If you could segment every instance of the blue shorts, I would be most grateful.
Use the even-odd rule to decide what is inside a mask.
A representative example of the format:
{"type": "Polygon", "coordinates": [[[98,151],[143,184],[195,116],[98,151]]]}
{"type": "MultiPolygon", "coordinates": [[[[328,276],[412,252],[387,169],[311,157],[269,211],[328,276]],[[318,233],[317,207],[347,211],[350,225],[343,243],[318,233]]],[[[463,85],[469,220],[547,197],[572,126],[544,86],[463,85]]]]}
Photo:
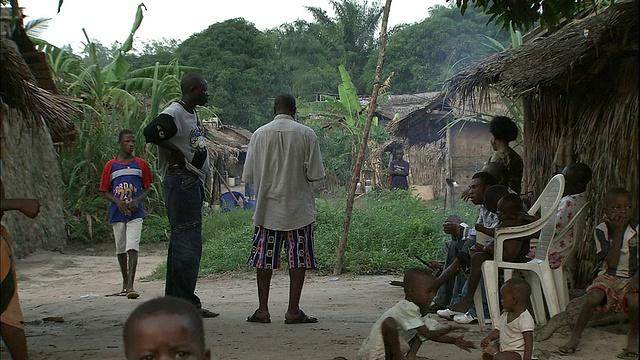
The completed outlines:
{"type": "Polygon", "coordinates": [[[280,266],[280,259],[283,241],[285,244],[286,254],[289,268],[295,268],[316,269],[316,263],[313,245],[313,223],[296,230],[284,231],[273,230],[267,229],[261,226],[255,227],[252,249],[247,264],[260,269],[278,269],[280,266]]]}

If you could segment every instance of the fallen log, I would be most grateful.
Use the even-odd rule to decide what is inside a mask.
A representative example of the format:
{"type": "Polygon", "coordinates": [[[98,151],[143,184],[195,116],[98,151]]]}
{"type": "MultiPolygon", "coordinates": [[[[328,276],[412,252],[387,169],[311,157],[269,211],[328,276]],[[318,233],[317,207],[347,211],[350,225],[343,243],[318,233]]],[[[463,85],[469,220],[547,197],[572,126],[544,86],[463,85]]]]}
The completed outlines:
{"type": "MultiPolygon", "coordinates": [[[[543,326],[535,331],[535,341],[543,341],[548,339],[559,329],[565,326],[574,326],[582,306],[586,298],[586,294],[582,296],[572,299],[567,306],[566,310],[554,316],[543,326]]],[[[610,311],[602,312],[598,312],[596,311],[589,322],[587,323],[587,327],[600,326],[620,323],[628,321],[628,316],[621,312],[610,311]]]]}

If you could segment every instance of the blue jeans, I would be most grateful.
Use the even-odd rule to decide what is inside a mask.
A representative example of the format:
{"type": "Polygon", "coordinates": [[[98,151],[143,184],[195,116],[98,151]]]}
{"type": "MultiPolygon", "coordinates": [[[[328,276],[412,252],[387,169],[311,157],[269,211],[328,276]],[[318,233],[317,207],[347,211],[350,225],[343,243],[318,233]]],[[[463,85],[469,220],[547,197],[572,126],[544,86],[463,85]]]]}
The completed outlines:
{"type": "MultiPolygon", "coordinates": [[[[432,301],[441,307],[445,307],[453,303],[452,299],[456,298],[461,291],[466,279],[463,274],[458,274],[455,278],[441,285],[437,291],[436,295],[432,301]]],[[[456,259],[456,255],[461,249],[461,242],[454,239],[445,242],[446,250],[447,253],[444,264],[444,269],[450,266],[456,259]]]]}
{"type": "Polygon", "coordinates": [[[204,198],[204,188],[202,183],[197,177],[186,174],[173,174],[164,175],[165,205],[171,229],[167,260],[167,266],[165,294],[182,298],[192,303],[197,308],[201,308],[201,302],[195,291],[202,251],[202,205],[204,198]]]}
{"type": "MultiPolygon", "coordinates": [[[[481,290],[483,307],[484,312],[485,316],[485,319],[490,317],[489,309],[484,286],[483,277],[481,276],[479,285],[478,285],[481,290]]],[[[452,303],[456,303],[462,300],[463,297],[467,294],[468,290],[468,282],[465,278],[464,284],[461,291],[452,303]]],[[[473,316],[477,316],[477,312],[475,306],[468,309],[469,314],[473,316]]]]}

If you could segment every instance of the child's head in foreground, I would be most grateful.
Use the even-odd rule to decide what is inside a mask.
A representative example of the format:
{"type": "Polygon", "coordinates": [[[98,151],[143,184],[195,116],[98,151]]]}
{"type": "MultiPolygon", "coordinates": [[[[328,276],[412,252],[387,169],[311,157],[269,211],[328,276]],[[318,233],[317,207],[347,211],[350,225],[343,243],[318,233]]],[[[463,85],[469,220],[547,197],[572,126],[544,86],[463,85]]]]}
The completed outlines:
{"type": "Polygon", "coordinates": [[[632,195],[630,191],[620,187],[614,187],[606,192],[604,199],[604,209],[605,217],[610,220],[618,220],[623,223],[629,223],[633,216],[632,195]]]}
{"type": "Polygon", "coordinates": [[[410,301],[420,307],[429,306],[437,290],[434,285],[434,279],[432,275],[424,269],[416,268],[411,268],[405,272],[403,281],[406,300],[410,301]]]}
{"type": "Polygon", "coordinates": [[[509,312],[513,311],[517,307],[526,307],[527,302],[531,294],[531,287],[523,278],[512,278],[507,280],[500,289],[501,301],[504,309],[509,312]]]}
{"type": "Polygon", "coordinates": [[[124,331],[124,346],[126,359],[135,360],[151,358],[158,359],[162,358],[173,359],[178,358],[202,360],[210,360],[210,350],[205,347],[203,324],[202,318],[193,305],[185,300],[169,296],[165,296],[146,301],[135,309],[130,315],[125,324],[124,331]]]}
{"type": "Polygon", "coordinates": [[[497,205],[499,200],[506,195],[509,194],[508,188],[502,185],[493,185],[488,187],[485,193],[484,205],[489,211],[493,213],[497,213],[497,205]]]}
{"type": "Polygon", "coordinates": [[[510,220],[517,218],[518,214],[522,212],[523,206],[523,202],[519,195],[511,193],[505,195],[498,201],[497,206],[497,214],[500,221],[510,220]]]}

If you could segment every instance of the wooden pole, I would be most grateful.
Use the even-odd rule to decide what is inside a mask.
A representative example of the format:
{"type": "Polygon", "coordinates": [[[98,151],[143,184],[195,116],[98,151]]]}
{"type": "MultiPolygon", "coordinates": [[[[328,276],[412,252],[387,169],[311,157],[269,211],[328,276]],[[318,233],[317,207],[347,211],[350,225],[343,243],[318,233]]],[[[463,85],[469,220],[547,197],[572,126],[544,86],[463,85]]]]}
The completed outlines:
{"type": "Polygon", "coordinates": [[[380,34],[380,43],[379,54],[376,69],[376,75],[371,98],[368,108],[364,132],[360,148],[358,152],[354,170],[352,174],[351,182],[347,198],[343,228],[338,248],[335,267],[333,272],[334,276],[340,275],[343,271],[344,257],[346,249],[348,234],[350,226],[357,183],[359,178],[364,158],[371,126],[373,115],[376,108],[377,99],[380,87],[387,39],[387,26],[390,8],[391,4],[391,0],[386,0],[383,12],[380,34]]]}
{"type": "Polygon", "coordinates": [[[236,203],[238,207],[242,207],[243,206],[240,202],[236,197],[233,192],[228,185],[226,181],[219,172],[216,167],[213,167],[213,168],[215,172],[219,177],[222,183],[228,191],[236,203]]]}

